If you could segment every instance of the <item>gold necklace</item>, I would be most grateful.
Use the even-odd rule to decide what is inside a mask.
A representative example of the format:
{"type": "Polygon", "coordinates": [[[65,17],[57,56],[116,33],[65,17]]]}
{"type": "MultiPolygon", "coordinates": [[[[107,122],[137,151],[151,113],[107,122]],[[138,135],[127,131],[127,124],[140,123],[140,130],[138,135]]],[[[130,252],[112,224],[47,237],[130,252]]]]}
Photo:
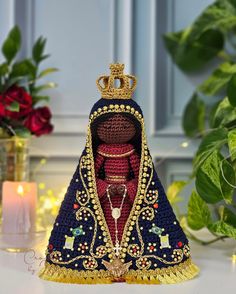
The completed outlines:
{"type": "Polygon", "coordinates": [[[122,248],[120,245],[120,243],[118,237],[118,226],[117,222],[121,215],[122,210],[125,197],[126,197],[127,192],[127,188],[125,184],[122,185],[125,187],[124,195],[123,193],[121,204],[120,207],[116,207],[114,208],[112,204],[111,198],[109,192],[109,187],[110,189],[111,185],[108,186],[106,192],[107,190],[107,195],[110,205],[112,216],[114,220],[115,224],[115,245],[113,249],[115,252],[115,254],[118,258],[120,252],[122,248]]]}

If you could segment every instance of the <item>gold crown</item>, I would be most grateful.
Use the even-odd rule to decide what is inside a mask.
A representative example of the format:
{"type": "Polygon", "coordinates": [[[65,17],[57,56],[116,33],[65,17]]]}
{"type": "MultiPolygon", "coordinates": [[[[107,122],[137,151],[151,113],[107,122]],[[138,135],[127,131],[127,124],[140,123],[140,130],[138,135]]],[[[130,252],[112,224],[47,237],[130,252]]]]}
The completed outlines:
{"type": "Polygon", "coordinates": [[[123,73],[124,69],[124,64],[121,64],[117,63],[115,64],[110,64],[110,68],[111,72],[110,76],[106,76],[104,75],[98,78],[96,82],[99,90],[100,90],[102,98],[107,98],[107,99],[111,98],[128,99],[132,97],[132,94],[136,87],[137,81],[136,77],[131,75],[126,75],[123,73]],[[116,80],[119,80],[120,84],[117,88],[115,84],[116,80]],[[103,85],[100,84],[101,80],[103,83],[103,85]]]}

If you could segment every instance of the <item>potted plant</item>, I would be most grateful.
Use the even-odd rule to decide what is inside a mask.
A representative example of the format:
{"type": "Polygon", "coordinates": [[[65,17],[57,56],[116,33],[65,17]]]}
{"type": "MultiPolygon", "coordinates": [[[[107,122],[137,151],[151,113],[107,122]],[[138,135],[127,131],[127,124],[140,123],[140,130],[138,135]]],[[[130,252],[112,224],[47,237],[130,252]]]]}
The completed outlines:
{"type": "MultiPolygon", "coordinates": [[[[205,9],[190,26],[178,32],[169,33],[164,36],[165,45],[175,64],[184,72],[198,72],[208,67],[210,62],[216,66],[213,72],[195,90],[184,110],[182,123],[185,134],[189,137],[202,139],[193,160],[193,167],[191,179],[195,184],[195,188],[192,192],[188,205],[187,220],[188,227],[186,229],[193,238],[204,244],[211,243],[220,239],[231,238],[236,239],[236,202],[235,198],[236,178],[236,44],[235,40],[236,26],[236,2],[232,0],[218,0],[205,9]],[[188,229],[197,230],[205,228],[212,234],[212,238],[209,242],[197,239],[188,229]]],[[[185,185],[180,183],[173,183],[170,190],[174,191],[176,197],[185,185]]]]}

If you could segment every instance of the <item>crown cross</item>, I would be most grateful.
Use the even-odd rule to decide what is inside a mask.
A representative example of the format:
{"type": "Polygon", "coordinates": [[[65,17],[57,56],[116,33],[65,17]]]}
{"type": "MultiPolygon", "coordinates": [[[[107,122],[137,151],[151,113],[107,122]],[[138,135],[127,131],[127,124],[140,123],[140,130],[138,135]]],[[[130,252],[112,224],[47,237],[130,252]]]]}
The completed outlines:
{"type": "Polygon", "coordinates": [[[110,99],[108,98],[130,99],[132,96],[132,94],[136,87],[137,81],[136,77],[131,75],[126,75],[123,73],[124,69],[124,64],[121,64],[118,63],[114,64],[110,64],[110,68],[111,72],[110,76],[103,75],[97,79],[97,85],[99,90],[100,90],[102,98],[105,98],[110,99]],[[120,82],[119,86],[116,86],[116,81],[120,82]]]}

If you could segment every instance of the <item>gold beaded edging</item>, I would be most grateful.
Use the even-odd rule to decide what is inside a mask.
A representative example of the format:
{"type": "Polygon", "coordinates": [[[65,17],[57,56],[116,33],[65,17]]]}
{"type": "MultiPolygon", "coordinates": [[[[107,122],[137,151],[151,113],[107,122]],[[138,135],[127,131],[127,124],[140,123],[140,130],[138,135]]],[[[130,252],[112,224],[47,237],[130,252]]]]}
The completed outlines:
{"type": "Polygon", "coordinates": [[[142,181],[142,170],[144,165],[144,161],[148,162],[148,154],[145,133],[144,128],[144,120],[142,115],[136,110],[132,107],[128,105],[110,104],[109,106],[104,106],[103,108],[99,108],[91,114],[88,127],[88,134],[86,142],[87,152],[88,152],[91,164],[89,168],[92,174],[92,182],[91,186],[93,190],[94,203],[96,204],[97,214],[95,210],[95,213],[101,218],[101,222],[103,223],[102,227],[104,228],[103,233],[107,238],[107,246],[110,253],[108,257],[111,259],[115,257],[114,252],[111,251],[114,246],[110,234],[101,205],[99,199],[96,186],[94,164],[94,160],[92,150],[92,143],[91,130],[90,126],[93,121],[100,116],[107,113],[129,113],[133,114],[140,123],[141,127],[142,146],[141,151],[141,156],[139,172],[139,176],[138,187],[134,203],[124,229],[121,244],[123,251],[120,257],[123,262],[126,255],[126,248],[129,246],[127,241],[131,226],[133,227],[135,223],[133,220],[136,219],[135,211],[140,210],[140,205],[138,203],[142,204],[142,200],[144,197],[144,193],[146,186],[142,181]]]}
{"type": "MultiPolygon", "coordinates": [[[[182,282],[193,278],[198,275],[199,271],[198,267],[194,264],[193,264],[191,259],[189,259],[181,264],[161,269],[149,270],[130,270],[124,277],[125,282],[130,284],[134,283],[139,284],[172,284],[182,282]]],[[[59,282],[66,283],[89,284],[103,284],[112,283],[113,280],[108,271],[103,270],[83,271],[79,271],[70,269],[53,264],[45,263],[45,267],[39,272],[39,277],[46,280],[59,282]]]]}

